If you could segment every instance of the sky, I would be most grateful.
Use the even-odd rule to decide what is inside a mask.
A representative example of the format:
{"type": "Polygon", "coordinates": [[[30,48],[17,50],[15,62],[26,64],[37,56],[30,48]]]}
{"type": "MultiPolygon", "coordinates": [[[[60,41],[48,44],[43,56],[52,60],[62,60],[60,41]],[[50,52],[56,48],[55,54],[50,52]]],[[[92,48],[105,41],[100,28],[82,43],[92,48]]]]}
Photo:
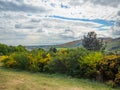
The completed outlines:
{"type": "Polygon", "coordinates": [[[67,42],[82,39],[84,35],[85,35],[89,32],[93,31],[96,32],[98,37],[110,37],[115,38],[120,37],[120,0],[0,0],[0,43],[3,43],[9,45],[49,45],[66,43],[67,42]]]}

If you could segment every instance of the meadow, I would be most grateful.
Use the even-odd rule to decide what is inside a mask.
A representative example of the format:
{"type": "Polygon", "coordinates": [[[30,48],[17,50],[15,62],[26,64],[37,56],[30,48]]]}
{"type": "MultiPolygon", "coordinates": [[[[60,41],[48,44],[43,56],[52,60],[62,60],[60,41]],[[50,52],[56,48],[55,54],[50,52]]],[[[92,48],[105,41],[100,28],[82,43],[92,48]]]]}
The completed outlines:
{"type": "Polygon", "coordinates": [[[38,73],[34,73],[26,71],[19,70],[15,69],[7,69],[0,67],[0,90],[99,90],[97,89],[102,90],[120,90],[120,88],[113,88],[109,86],[95,81],[91,81],[87,79],[79,79],[73,78],[69,76],[58,74],[54,74],[38,73]]]}

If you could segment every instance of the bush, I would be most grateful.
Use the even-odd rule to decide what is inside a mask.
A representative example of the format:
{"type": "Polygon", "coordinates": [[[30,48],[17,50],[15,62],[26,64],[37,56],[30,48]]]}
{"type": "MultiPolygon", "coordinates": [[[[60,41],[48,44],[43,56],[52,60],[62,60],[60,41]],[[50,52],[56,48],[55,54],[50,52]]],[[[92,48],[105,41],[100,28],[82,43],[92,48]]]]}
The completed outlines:
{"type": "Polygon", "coordinates": [[[75,77],[79,77],[80,72],[80,68],[79,61],[80,57],[83,57],[87,55],[88,53],[88,51],[86,49],[82,48],[78,48],[76,49],[72,49],[68,50],[68,55],[66,57],[65,63],[67,70],[67,74],[72,76],[75,77]]]}
{"type": "Polygon", "coordinates": [[[30,60],[29,63],[29,67],[28,67],[30,71],[36,72],[39,71],[39,67],[38,60],[37,59],[32,56],[34,55],[29,55],[30,60]]]}
{"type": "Polygon", "coordinates": [[[80,57],[79,63],[80,67],[80,76],[86,78],[95,78],[97,73],[96,66],[99,61],[102,60],[103,56],[101,52],[90,52],[90,53],[84,56],[85,57],[80,57]]]}
{"type": "Polygon", "coordinates": [[[35,61],[36,62],[32,56],[28,53],[22,53],[24,52],[20,53],[13,53],[10,55],[5,57],[5,55],[2,59],[2,63],[3,62],[5,67],[13,68],[17,68],[25,70],[29,70],[36,71],[36,67],[37,69],[36,65],[35,61]]]}
{"type": "Polygon", "coordinates": [[[15,68],[17,64],[15,60],[14,60],[12,56],[13,56],[13,54],[9,56],[3,56],[2,55],[1,62],[3,62],[5,67],[10,68],[15,68]]]}
{"type": "Polygon", "coordinates": [[[44,68],[46,72],[53,73],[65,73],[66,71],[66,67],[64,61],[63,61],[58,58],[54,57],[53,59],[52,57],[52,60],[48,62],[48,63],[44,68]]]}
{"type": "Polygon", "coordinates": [[[120,85],[120,70],[115,76],[115,85],[116,83],[119,87],[120,85]]]}
{"type": "Polygon", "coordinates": [[[62,73],[75,77],[81,78],[97,79],[97,80],[106,82],[108,85],[115,86],[117,85],[118,87],[120,84],[120,56],[116,55],[108,55],[102,56],[104,55],[100,52],[95,52],[89,51],[84,48],[77,48],[75,49],[62,49],[56,52],[47,52],[42,49],[32,50],[34,51],[28,52],[19,52],[13,53],[8,56],[0,56],[0,61],[4,63],[2,64],[6,67],[11,68],[17,68],[25,70],[29,70],[35,72],[41,72],[58,73],[62,73]]]}
{"type": "Polygon", "coordinates": [[[51,56],[48,52],[48,54],[46,54],[46,56],[41,58],[40,60],[39,58],[39,63],[38,61],[39,67],[41,72],[45,71],[44,68],[46,64],[47,66],[47,63],[51,60],[51,56]]]}
{"type": "Polygon", "coordinates": [[[25,70],[28,70],[30,59],[28,54],[26,53],[16,53],[13,55],[13,59],[16,61],[17,65],[17,69],[18,68],[25,70]]]}
{"type": "Polygon", "coordinates": [[[64,73],[71,76],[75,77],[79,77],[80,68],[79,61],[80,56],[84,56],[88,54],[88,51],[86,49],[82,48],[78,48],[76,49],[65,49],[67,50],[63,49],[62,49],[57,52],[56,53],[52,58],[51,61],[49,61],[45,68],[46,71],[51,72],[64,73]]]}
{"type": "Polygon", "coordinates": [[[45,69],[46,72],[54,73],[58,72],[56,73],[65,73],[66,71],[65,61],[66,59],[67,54],[67,50],[63,50],[63,49],[59,51],[58,51],[55,56],[51,58],[51,59],[47,64],[44,69],[45,69]]]}
{"type": "Polygon", "coordinates": [[[108,56],[104,56],[103,60],[100,61],[97,66],[97,70],[100,72],[101,76],[102,78],[103,76],[103,81],[107,81],[105,82],[109,81],[113,81],[117,86],[117,84],[120,85],[120,56],[114,55],[106,55],[108,56]]]}

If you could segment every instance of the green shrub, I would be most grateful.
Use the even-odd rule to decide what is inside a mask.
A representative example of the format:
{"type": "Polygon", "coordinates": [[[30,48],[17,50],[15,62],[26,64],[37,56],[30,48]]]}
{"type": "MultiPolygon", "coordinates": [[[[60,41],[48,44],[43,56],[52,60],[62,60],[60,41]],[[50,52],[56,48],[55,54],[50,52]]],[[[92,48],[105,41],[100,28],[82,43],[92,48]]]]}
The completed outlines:
{"type": "Polygon", "coordinates": [[[28,70],[30,59],[28,54],[26,53],[16,53],[13,55],[13,59],[16,61],[17,65],[17,68],[25,70],[28,70]]]}
{"type": "Polygon", "coordinates": [[[75,77],[79,77],[80,72],[80,68],[79,61],[80,57],[84,57],[85,56],[89,53],[86,49],[82,48],[78,48],[76,49],[72,49],[68,50],[68,53],[66,57],[65,63],[67,70],[66,74],[67,72],[67,74],[72,76],[75,77]]]}
{"type": "Polygon", "coordinates": [[[79,77],[80,68],[79,64],[79,60],[80,56],[84,56],[88,54],[88,51],[86,49],[82,48],[78,48],[76,49],[62,49],[57,52],[56,53],[52,58],[51,61],[49,61],[45,68],[45,70],[51,72],[66,73],[68,75],[75,77],[79,77]]]}
{"type": "Polygon", "coordinates": [[[44,68],[45,71],[51,73],[65,73],[66,71],[66,67],[64,61],[63,61],[58,58],[54,57],[53,59],[52,57],[52,60],[48,62],[48,63],[44,68]]]}
{"type": "Polygon", "coordinates": [[[81,77],[90,78],[95,78],[97,73],[96,66],[99,61],[102,60],[103,56],[101,52],[90,52],[90,53],[84,56],[85,57],[80,57],[79,63],[80,67],[80,75],[81,77]]]}
{"type": "Polygon", "coordinates": [[[65,62],[67,54],[67,50],[63,50],[63,49],[59,51],[58,51],[55,56],[51,58],[51,59],[47,64],[44,69],[46,71],[52,73],[57,73],[55,72],[60,73],[65,73],[66,71],[66,67],[65,62]]]}

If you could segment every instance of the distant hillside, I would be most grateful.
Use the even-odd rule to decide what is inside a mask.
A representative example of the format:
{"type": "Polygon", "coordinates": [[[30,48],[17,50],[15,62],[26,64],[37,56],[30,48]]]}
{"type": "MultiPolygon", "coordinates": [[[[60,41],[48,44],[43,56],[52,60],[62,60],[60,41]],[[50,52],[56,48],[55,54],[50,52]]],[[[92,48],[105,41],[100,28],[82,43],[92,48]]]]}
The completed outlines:
{"type": "Polygon", "coordinates": [[[55,46],[58,47],[62,47],[60,48],[65,47],[70,48],[71,47],[75,47],[82,46],[82,40],[75,40],[77,41],[73,41],[62,44],[58,45],[55,46]]]}
{"type": "MultiPolygon", "coordinates": [[[[106,51],[107,50],[120,50],[120,38],[114,38],[116,39],[108,38],[100,38],[98,39],[103,39],[103,42],[107,43],[106,51]]],[[[67,48],[78,47],[82,46],[82,40],[77,40],[73,41],[66,43],[54,46],[57,47],[62,48],[66,47],[67,48]]]]}
{"type": "MultiPolygon", "coordinates": [[[[30,50],[38,48],[42,48],[46,50],[47,50],[51,47],[62,48],[70,48],[81,47],[82,45],[82,40],[76,40],[74,41],[68,42],[63,44],[57,45],[45,45],[31,46],[26,46],[27,49],[30,50]]],[[[106,50],[108,51],[111,50],[109,51],[114,50],[120,50],[120,38],[114,38],[116,39],[108,38],[98,38],[101,39],[105,42],[107,43],[107,45],[106,50]]]]}
{"type": "Polygon", "coordinates": [[[105,49],[110,50],[120,50],[120,38],[115,38],[117,39],[112,39],[112,41],[108,43],[107,44],[107,48],[105,49]]]}

